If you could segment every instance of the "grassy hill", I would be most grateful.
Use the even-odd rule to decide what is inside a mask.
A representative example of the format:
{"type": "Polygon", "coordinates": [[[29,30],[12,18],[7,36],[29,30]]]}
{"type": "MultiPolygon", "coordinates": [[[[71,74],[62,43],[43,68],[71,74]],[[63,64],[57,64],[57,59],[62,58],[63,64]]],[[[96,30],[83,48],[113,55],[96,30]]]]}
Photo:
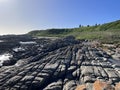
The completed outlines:
{"type": "Polygon", "coordinates": [[[78,39],[83,39],[94,40],[98,40],[104,43],[120,43],[120,20],[116,21],[108,23],[107,23],[100,25],[88,26],[90,25],[84,26],[78,27],[78,28],[62,29],[53,29],[41,30],[37,30],[29,32],[28,34],[36,37],[40,36],[51,37],[63,37],[71,35],[75,36],[78,39]]]}

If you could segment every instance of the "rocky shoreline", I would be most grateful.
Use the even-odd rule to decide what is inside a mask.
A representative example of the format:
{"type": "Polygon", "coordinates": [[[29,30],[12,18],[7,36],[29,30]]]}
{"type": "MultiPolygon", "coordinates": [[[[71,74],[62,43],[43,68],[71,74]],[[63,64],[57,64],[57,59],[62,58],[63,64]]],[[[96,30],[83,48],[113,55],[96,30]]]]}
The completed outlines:
{"type": "MultiPolygon", "coordinates": [[[[90,41],[85,41],[75,40],[74,36],[69,36],[65,38],[53,40],[45,38],[36,39],[28,37],[25,38],[27,39],[23,39],[23,37],[17,37],[15,42],[14,37],[10,40],[8,36],[6,39],[0,38],[0,39],[4,41],[9,40],[5,43],[3,43],[8,46],[1,52],[3,55],[3,51],[9,53],[13,55],[13,57],[8,60],[6,60],[3,64],[0,69],[0,90],[75,90],[77,86],[82,85],[87,85],[87,90],[93,90],[93,83],[97,80],[99,80],[103,82],[108,82],[112,85],[114,86],[118,83],[120,83],[120,64],[114,62],[115,58],[114,58],[106,51],[101,48],[97,47],[89,42],[90,41]],[[14,41],[14,43],[12,42],[13,46],[7,42],[14,41]],[[28,42],[32,42],[33,41],[36,43],[31,43],[29,44],[28,42]],[[26,42],[28,43],[20,43],[22,40],[22,42],[26,42]],[[11,45],[11,47],[7,47],[10,45],[11,45]]],[[[0,49],[4,49],[2,47],[5,45],[1,45],[0,49]]],[[[115,54],[119,55],[120,53],[116,52],[115,54]]],[[[78,89],[81,90],[83,89],[78,89]]]]}

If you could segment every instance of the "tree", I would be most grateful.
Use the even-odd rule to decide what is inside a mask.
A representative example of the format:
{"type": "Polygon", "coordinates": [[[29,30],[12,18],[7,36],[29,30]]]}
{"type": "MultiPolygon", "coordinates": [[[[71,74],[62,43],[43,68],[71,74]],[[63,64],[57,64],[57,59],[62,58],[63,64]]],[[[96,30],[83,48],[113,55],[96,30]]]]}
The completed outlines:
{"type": "Polygon", "coordinates": [[[80,23],[79,28],[83,26],[81,25],[80,23]]]}
{"type": "Polygon", "coordinates": [[[90,25],[87,25],[87,27],[90,27],[90,25]]]}

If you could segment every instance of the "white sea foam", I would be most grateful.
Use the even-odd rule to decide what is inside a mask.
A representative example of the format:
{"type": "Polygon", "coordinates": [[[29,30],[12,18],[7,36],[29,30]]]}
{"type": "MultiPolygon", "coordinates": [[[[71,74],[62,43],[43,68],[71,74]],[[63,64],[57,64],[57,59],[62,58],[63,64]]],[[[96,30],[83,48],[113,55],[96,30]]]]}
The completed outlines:
{"type": "Polygon", "coordinates": [[[14,56],[8,53],[6,53],[1,55],[0,56],[0,66],[2,66],[4,61],[9,60],[10,60],[11,56],[12,57],[14,56]]]}
{"type": "Polygon", "coordinates": [[[25,49],[21,47],[16,47],[18,48],[13,48],[13,51],[17,52],[20,51],[24,51],[25,49]]]}

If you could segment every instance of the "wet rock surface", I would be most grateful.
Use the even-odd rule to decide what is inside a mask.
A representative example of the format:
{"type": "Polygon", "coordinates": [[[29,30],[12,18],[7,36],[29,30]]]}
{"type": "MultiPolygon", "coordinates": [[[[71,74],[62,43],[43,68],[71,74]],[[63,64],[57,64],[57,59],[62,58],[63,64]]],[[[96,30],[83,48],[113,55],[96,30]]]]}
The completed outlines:
{"type": "MultiPolygon", "coordinates": [[[[0,71],[0,90],[75,90],[78,85],[83,85],[82,88],[88,87],[86,88],[89,90],[93,90],[93,83],[97,80],[104,81],[102,82],[107,82],[109,81],[113,86],[120,82],[120,64],[114,62],[113,64],[114,58],[110,57],[112,56],[108,54],[105,51],[98,47],[94,47],[90,42],[82,41],[75,40],[75,38],[71,36],[70,36],[63,39],[52,40],[48,39],[36,39],[26,40],[23,42],[30,41],[34,41],[37,43],[27,44],[21,44],[19,43],[19,45],[11,48],[9,53],[10,53],[14,56],[9,60],[14,60],[15,62],[11,65],[7,64],[7,66],[5,65],[1,66],[0,71]],[[15,49],[15,48],[19,48],[20,49],[15,49]]],[[[17,42],[20,42],[22,40],[17,40],[17,42]]]]}

